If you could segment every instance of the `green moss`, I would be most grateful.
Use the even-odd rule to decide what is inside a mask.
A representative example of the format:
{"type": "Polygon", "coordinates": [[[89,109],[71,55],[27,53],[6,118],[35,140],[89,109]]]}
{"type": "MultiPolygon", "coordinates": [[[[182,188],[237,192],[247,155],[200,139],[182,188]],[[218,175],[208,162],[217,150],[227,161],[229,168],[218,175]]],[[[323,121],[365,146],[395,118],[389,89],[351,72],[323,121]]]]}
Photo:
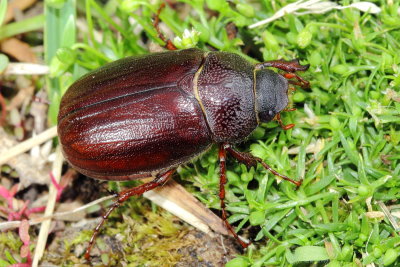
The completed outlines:
{"type": "Polygon", "coordinates": [[[15,231],[10,230],[10,231],[0,233],[0,251],[2,251],[0,258],[0,260],[2,260],[5,262],[0,262],[1,266],[7,266],[13,264],[19,263],[22,260],[20,256],[20,249],[23,244],[18,235],[15,231]]]}
{"type": "Polygon", "coordinates": [[[155,266],[159,266],[166,265],[171,266],[178,262],[182,256],[178,253],[178,249],[189,244],[184,238],[188,229],[180,224],[179,220],[166,211],[158,209],[153,213],[147,204],[143,205],[139,203],[144,201],[133,200],[121,210],[122,214],[113,216],[122,216],[123,221],[116,224],[116,227],[108,227],[106,231],[107,235],[115,236],[117,234],[125,235],[124,240],[121,244],[125,257],[124,261],[139,264],[155,266]],[[132,217],[136,217],[134,220],[132,217]]]}

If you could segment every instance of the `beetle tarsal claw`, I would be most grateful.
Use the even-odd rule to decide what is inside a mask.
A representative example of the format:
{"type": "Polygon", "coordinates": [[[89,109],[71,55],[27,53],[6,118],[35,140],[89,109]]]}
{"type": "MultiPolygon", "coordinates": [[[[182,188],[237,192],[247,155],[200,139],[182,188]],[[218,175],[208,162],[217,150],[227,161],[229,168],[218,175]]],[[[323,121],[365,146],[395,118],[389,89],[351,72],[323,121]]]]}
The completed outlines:
{"type": "Polygon", "coordinates": [[[294,180],[296,187],[297,185],[296,190],[302,185],[303,181],[303,179],[298,180],[300,181],[295,181],[294,180]]]}
{"type": "Polygon", "coordinates": [[[310,64],[301,65],[300,62],[301,61],[297,58],[295,59],[294,59],[290,61],[288,62],[290,62],[292,66],[295,71],[306,71],[310,66],[310,64]]]}

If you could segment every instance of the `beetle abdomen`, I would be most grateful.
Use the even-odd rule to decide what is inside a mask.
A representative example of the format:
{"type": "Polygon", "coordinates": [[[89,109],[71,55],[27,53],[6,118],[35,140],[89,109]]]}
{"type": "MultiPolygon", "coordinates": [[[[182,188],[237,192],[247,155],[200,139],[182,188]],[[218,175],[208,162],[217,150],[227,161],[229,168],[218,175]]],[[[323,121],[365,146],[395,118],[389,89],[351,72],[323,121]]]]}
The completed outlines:
{"type": "Polygon", "coordinates": [[[211,144],[212,140],[200,106],[193,93],[193,78],[203,60],[204,52],[197,49],[186,50],[154,54],[150,56],[130,57],[109,64],[84,76],[72,85],[62,98],[58,120],[58,130],[65,157],[78,171],[92,177],[102,179],[122,180],[145,177],[164,169],[170,168],[188,161],[208,148],[211,144]]]}
{"type": "Polygon", "coordinates": [[[147,55],[130,57],[118,60],[104,66],[85,75],[76,81],[67,91],[64,95],[61,102],[58,118],[60,120],[68,114],[82,108],[104,102],[114,98],[120,98],[136,92],[141,92],[158,88],[173,87],[184,77],[190,75],[194,75],[200,66],[203,60],[204,52],[198,49],[187,49],[189,50],[172,51],[147,55]]]}
{"type": "Polygon", "coordinates": [[[117,177],[111,178],[109,176],[124,176],[133,174],[137,177],[147,176],[157,171],[176,166],[187,161],[206,150],[211,145],[211,139],[200,107],[195,98],[189,98],[186,93],[177,88],[164,88],[159,90],[141,92],[125,97],[112,100],[102,104],[89,106],[65,117],[59,122],[59,134],[66,158],[77,170],[92,177],[121,180],[117,177]]]}

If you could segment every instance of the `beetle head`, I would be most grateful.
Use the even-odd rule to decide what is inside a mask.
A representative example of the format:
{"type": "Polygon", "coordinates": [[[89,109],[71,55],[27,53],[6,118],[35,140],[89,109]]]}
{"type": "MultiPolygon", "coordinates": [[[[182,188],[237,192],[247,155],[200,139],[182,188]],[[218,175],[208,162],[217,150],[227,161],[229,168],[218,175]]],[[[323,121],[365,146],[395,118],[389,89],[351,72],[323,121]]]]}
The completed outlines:
{"type": "Polygon", "coordinates": [[[270,121],[280,112],[288,105],[288,81],[281,75],[276,73],[271,70],[267,69],[260,69],[255,71],[256,81],[255,86],[256,104],[258,115],[261,122],[266,122],[270,121]]]}

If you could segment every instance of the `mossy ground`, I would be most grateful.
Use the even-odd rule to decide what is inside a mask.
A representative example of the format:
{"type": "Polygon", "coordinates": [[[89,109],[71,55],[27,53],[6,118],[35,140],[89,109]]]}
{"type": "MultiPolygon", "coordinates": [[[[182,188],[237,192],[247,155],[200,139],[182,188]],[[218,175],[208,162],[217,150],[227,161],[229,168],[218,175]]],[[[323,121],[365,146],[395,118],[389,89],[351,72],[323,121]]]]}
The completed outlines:
{"type": "MultiPolygon", "coordinates": [[[[296,127],[285,132],[274,122],[263,124],[238,148],[262,158],[279,172],[295,179],[305,179],[299,189],[286,182],[281,182],[260,167],[248,170],[234,161],[228,161],[227,208],[230,215],[229,220],[240,232],[256,240],[248,250],[230,262],[228,266],[288,266],[316,262],[320,265],[339,266],[360,266],[374,263],[379,266],[399,264],[400,240],[399,233],[400,161],[400,10],[398,1],[384,0],[371,1],[382,9],[378,14],[372,14],[353,8],[330,10],[323,14],[288,14],[266,25],[253,29],[247,28],[251,24],[272,16],[281,8],[295,1],[209,1],[181,1],[166,7],[160,16],[168,35],[181,37],[185,29],[194,29],[201,33],[179,44],[238,53],[253,62],[283,58],[288,59],[299,58],[303,64],[310,63],[310,69],[301,75],[311,83],[311,89],[298,89],[290,96],[296,111],[281,114],[285,123],[295,123],[296,127]],[[232,22],[237,28],[237,34],[226,34],[226,26],[232,22]]],[[[46,1],[45,57],[51,68],[51,78],[47,84],[51,103],[49,117],[54,124],[60,97],[70,84],[84,73],[119,58],[148,53],[149,43],[163,44],[152,25],[152,19],[160,3],[122,0],[96,1],[76,1],[78,12],[73,8],[74,0],[66,0],[61,10],[51,1],[46,1]],[[76,17],[84,18],[87,29],[75,28],[76,17]]],[[[164,253],[159,244],[175,251],[186,242],[182,239],[183,226],[164,212],[158,211],[158,215],[141,210],[142,218],[135,218],[134,213],[125,213],[132,203],[120,210],[127,224],[120,224],[118,220],[110,220],[106,231],[111,237],[130,229],[125,238],[130,242],[144,242],[140,248],[134,245],[127,251],[132,262],[144,262],[149,259],[161,262],[179,261],[179,256],[171,252],[164,253]],[[167,243],[158,243],[156,237],[161,231],[167,243]]],[[[218,166],[215,148],[192,164],[179,168],[179,174],[196,196],[211,208],[218,209],[218,166]]],[[[337,3],[347,5],[358,2],[344,0],[337,3]]],[[[119,258],[109,258],[108,262],[117,263],[119,258]]]]}

